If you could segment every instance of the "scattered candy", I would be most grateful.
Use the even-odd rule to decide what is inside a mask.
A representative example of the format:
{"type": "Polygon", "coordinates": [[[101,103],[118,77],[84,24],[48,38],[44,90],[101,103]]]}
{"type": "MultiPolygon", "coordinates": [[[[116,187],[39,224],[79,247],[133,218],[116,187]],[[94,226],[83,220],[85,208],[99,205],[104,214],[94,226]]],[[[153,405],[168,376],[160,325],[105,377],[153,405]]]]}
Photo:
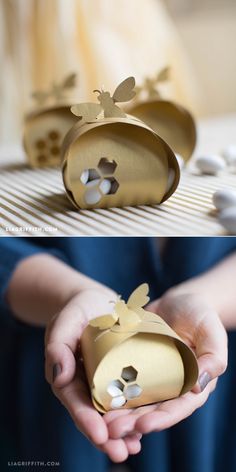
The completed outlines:
{"type": "Polygon", "coordinates": [[[177,160],[180,168],[180,170],[184,167],[185,163],[184,159],[183,158],[180,154],[175,154],[177,160]]]}
{"type": "Polygon", "coordinates": [[[204,174],[213,175],[217,174],[219,171],[223,170],[226,166],[225,160],[220,156],[218,155],[208,155],[200,157],[196,160],[196,165],[199,170],[204,174]]]}
{"type": "Polygon", "coordinates": [[[236,191],[229,189],[221,189],[223,190],[216,191],[213,196],[213,202],[215,206],[218,210],[223,210],[230,207],[235,206],[236,206],[236,191]]]}
{"type": "Polygon", "coordinates": [[[236,235],[236,206],[228,208],[227,208],[222,211],[219,216],[219,220],[223,227],[232,235],[236,235]]]}
{"type": "Polygon", "coordinates": [[[222,151],[222,155],[225,160],[226,161],[228,165],[236,165],[236,145],[232,145],[234,144],[230,145],[222,151]]]}

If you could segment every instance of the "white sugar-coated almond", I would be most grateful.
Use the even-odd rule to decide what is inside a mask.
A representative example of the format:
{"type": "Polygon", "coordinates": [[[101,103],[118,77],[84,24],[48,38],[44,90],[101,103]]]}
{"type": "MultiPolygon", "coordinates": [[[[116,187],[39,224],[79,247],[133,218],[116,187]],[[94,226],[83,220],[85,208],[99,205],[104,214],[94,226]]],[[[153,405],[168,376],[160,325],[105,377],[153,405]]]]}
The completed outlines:
{"type": "Polygon", "coordinates": [[[111,189],[111,181],[107,179],[104,179],[100,185],[100,189],[102,193],[106,195],[110,193],[111,189]]]}
{"type": "Polygon", "coordinates": [[[85,202],[89,205],[93,205],[96,204],[100,201],[102,197],[100,193],[97,189],[98,188],[92,188],[86,192],[84,196],[84,198],[85,202]]]}
{"type": "Polygon", "coordinates": [[[87,170],[85,170],[82,174],[80,179],[83,184],[86,185],[88,181],[89,177],[89,171],[87,170]]]}
{"type": "Polygon", "coordinates": [[[169,172],[167,186],[166,193],[168,193],[172,187],[174,183],[175,179],[175,175],[176,175],[174,170],[173,169],[169,169],[169,172]]]}
{"type": "Polygon", "coordinates": [[[113,397],[122,396],[123,393],[122,390],[115,385],[114,384],[110,384],[107,389],[107,392],[113,397]]]}
{"type": "Polygon", "coordinates": [[[222,153],[223,158],[225,159],[228,165],[236,165],[236,144],[231,144],[233,145],[230,145],[223,150],[222,153]]]}
{"type": "Polygon", "coordinates": [[[88,188],[92,188],[98,186],[99,186],[100,182],[100,179],[95,179],[93,180],[92,180],[88,182],[87,181],[86,187],[88,188]]]}
{"type": "Polygon", "coordinates": [[[127,399],[128,400],[136,398],[140,396],[142,392],[142,388],[139,385],[135,384],[136,385],[132,385],[128,386],[126,390],[125,391],[125,395],[127,399]]]}
{"type": "Polygon", "coordinates": [[[117,379],[110,382],[107,388],[107,392],[112,396],[119,396],[123,394],[124,386],[124,384],[118,379],[117,379]]]}
{"type": "Polygon", "coordinates": [[[225,168],[226,166],[225,160],[221,157],[221,156],[212,154],[213,155],[208,155],[200,157],[196,160],[196,166],[203,174],[214,175],[225,168]]]}
{"type": "Polygon", "coordinates": [[[220,213],[219,217],[219,221],[222,225],[227,231],[228,233],[232,235],[236,235],[236,206],[222,210],[220,213]]]}
{"type": "Polygon", "coordinates": [[[126,401],[125,397],[123,395],[118,397],[113,398],[111,404],[111,408],[116,409],[120,408],[125,405],[126,401]]]}
{"type": "Polygon", "coordinates": [[[183,158],[180,154],[175,154],[177,160],[180,168],[181,169],[184,167],[185,163],[184,159],[183,158]]]}
{"type": "Polygon", "coordinates": [[[236,191],[229,189],[223,189],[214,193],[213,198],[213,203],[218,210],[223,210],[230,207],[235,206],[236,206],[236,191]]]}

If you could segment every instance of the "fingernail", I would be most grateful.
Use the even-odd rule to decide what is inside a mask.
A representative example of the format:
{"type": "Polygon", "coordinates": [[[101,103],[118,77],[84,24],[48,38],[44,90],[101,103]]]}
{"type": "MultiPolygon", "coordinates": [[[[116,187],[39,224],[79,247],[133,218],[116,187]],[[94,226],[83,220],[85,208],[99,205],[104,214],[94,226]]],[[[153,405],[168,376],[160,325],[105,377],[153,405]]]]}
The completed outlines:
{"type": "Polygon", "coordinates": [[[60,374],[62,371],[61,365],[58,363],[56,364],[54,364],[53,367],[53,382],[54,382],[57,376],[60,375],[60,374]]]}
{"type": "Polygon", "coordinates": [[[201,392],[203,392],[206,387],[212,379],[209,373],[207,372],[205,372],[201,374],[198,381],[201,389],[201,392]]]}

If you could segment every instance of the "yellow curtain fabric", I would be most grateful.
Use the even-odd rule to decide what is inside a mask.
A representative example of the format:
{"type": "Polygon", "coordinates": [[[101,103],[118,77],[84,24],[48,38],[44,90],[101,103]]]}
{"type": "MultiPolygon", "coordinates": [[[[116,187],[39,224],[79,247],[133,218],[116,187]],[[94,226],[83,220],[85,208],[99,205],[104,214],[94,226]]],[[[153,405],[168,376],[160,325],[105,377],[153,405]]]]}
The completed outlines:
{"type": "Polygon", "coordinates": [[[168,93],[197,112],[199,104],[198,90],[189,64],[174,28],[160,0],[10,0],[0,0],[0,58],[1,64],[0,93],[1,106],[0,125],[0,142],[15,138],[20,140],[22,114],[32,105],[30,95],[33,90],[47,88],[53,80],[61,80],[67,74],[74,71],[78,73],[78,87],[75,99],[82,100],[94,99],[92,90],[104,85],[107,90],[113,90],[118,83],[129,75],[134,75],[139,83],[145,75],[155,75],[160,68],[168,64],[172,66],[172,81],[168,88],[168,93]]]}

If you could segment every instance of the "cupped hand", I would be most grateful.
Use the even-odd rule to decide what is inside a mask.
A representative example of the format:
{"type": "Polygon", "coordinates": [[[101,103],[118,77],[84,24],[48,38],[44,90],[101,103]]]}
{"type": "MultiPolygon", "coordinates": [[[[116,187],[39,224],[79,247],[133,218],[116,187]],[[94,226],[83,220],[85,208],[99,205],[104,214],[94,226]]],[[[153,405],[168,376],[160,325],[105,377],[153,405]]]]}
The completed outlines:
{"type": "MultiPolygon", "coordinates": [[[[46,377],[51,386],[53,391],[56,396],[68,411],[79,430],[97,447],[108,455],[113,462],[121,462],[126,460],[129,454],[137,454],[141,448],[140,440],[142,435],[133,431],[124,438],[113,438],[109,436],[108,426],[104,417],[99,414],[92,404],[79,351],[79,344],[81,335],[89,320],[97,316],[110,312],[112,307],[111,302],[117,300],[117,295],[105,287],[102,289],[99,288],[84,290],[73,297],[60,313],[57,314],[51,321],[46,330],[45,341],[45,369],[46,377]]],[[[123,409],[117,414],[123,416],[123,409]]]]}
{"type": "Polygon", "coordinates": [[[117,411],[108,412],[104,417],[109,433],[109,437],[116,439],[125,437],[128,435],[137,433],[144,434],[169,428],[189,416],[206,402],[210,394],[216,387],[217,379],[225,370],[227,366],[227,335],[218,315],[200,296],[188,294],[184,295],[176,295],[172,290],[160,299],[150,304],[147,309],[161,316],[172,328],[190,347],[194,349],[198,359],[199,371],[199,375],[198,382],[191,391],[175,399],[130,410],[124,410],[122,415],[117,411]]]}

